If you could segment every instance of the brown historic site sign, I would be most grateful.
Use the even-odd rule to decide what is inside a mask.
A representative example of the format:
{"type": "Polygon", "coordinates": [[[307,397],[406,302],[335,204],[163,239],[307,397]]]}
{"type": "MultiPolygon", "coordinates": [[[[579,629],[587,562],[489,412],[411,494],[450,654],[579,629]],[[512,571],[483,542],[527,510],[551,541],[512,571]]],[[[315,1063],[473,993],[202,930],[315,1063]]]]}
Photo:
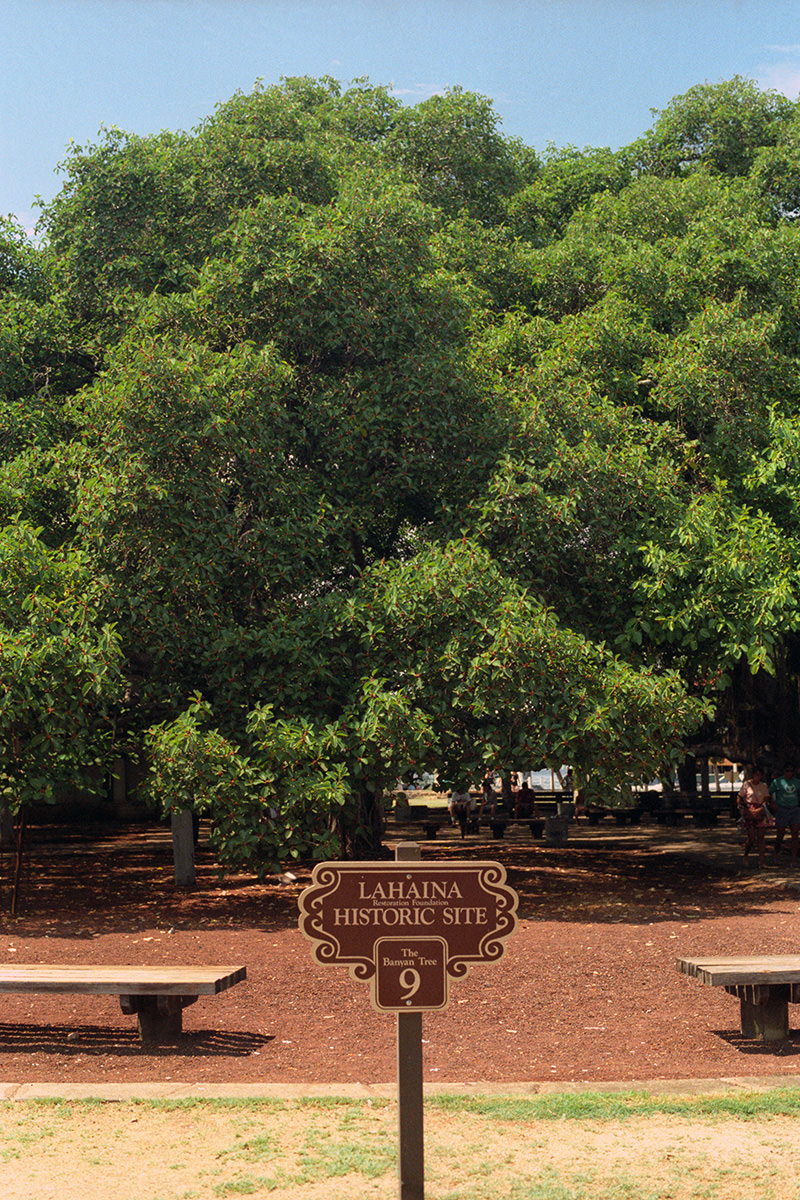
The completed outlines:
{"type": "Polygon", "coordinates": [[[516,927],[517,894],[505,883],[505,869],[497,862],[465,862],[432,863],[406,860],[394,862],[333,862],[316,865],[310,886],[300,896],[300,929],[313,944],[313,953],[318,963],[348,965],[353,979],[370,983],[372,1003],[379,1011],[420,1012],[442,1009],[448,1004],[449,980],[463,978],[472,964],[497,962],[503,955],[506,940],[516,927]]]}
{"type": "Polygon", "coordinates": [[[400,1200],[424,1200],[423,1078],[422,1073],[422,1013],[447,1007],[449,980],[463,978],[472,964],[497,962],[504,954],[505,942],[517,925],[517,895],[506,883],[505,869],[497,862],[421,862],[417,843],[398,843],[395,862],[333,862],[316,865],[311,883],[300,896],[300,930],[311,942],[318,963],[347,965],[354,980],[370,983],[372,1003],[380,1011],[397,1013],[398,1115],[399,1145],[398,1176],[400,1200]]]}

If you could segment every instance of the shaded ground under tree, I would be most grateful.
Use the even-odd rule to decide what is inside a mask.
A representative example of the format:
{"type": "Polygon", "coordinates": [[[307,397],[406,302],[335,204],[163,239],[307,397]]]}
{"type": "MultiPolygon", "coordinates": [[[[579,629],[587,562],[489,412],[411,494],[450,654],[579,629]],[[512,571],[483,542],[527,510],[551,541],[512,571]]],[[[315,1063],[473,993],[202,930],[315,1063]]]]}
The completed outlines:
{"type": "MultiPolygon", "coordinates": [[[[791,1077],[800,1071],[800,1032],[794,1036],[788,1053],[778,1056],[738,1036],[738,1007],[732,998],[676,974],[676,955],[795,952],[799,881],[784,869],[743,874],[735,826],[710,831],[573,827],[571,844],[554,849],[524,840],[462,842],[454,835],[423,845],[423,857],[499,859],[520,895],[520,925],[501,964],[474,968],[465,981],[453,983],[449,1009],[424,1017],[426,1081],[611,1080],[780,1074],[791,1077]]],[[[316,966],[297,928],[297,896],[309,877],[308,869],[263,885],[237,874],[222,879],[201,840],[197,888],[185,892],[174,888],[168,830],[142,826],[113,831],[35,830],[24,877],[21,914],[0,921],[0,954],[5,962],[195,963],[247,965],[247,982],[186,1009],[181,1043],[144,1053],[138,1044],[132,1019],[121,1014],[113,997],[3,996],[0,1008],[0,1081],[376,1082],[394,1079],[394,1020],[371,1010],[366,987],[351,981],[345,968],[316,966]]],[[[3,886],[8,888],[10,860],[5,858],[3,886]]]]}

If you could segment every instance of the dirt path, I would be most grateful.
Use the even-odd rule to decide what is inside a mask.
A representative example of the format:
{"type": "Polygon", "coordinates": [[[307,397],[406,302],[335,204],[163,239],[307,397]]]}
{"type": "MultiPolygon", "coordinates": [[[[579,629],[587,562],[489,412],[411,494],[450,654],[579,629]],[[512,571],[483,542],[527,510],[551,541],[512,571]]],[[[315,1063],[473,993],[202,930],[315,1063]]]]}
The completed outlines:
{"type": "MultiPolygon", "coordinates": [[[[0,1194],[7,1200],[47,1199],[84,1200],[87,1195],[119,1200],[213,1200],[238,1194],[273,1200],[350,1200],[354,1196],[388,1200],[396,1196],[396,1111],[392,1104],[206,1105],[185,1108],[127,1104],[77,1105],[0,1104],[0,1194]]],[[[800,1179],[796,1165],[796,1117],[764,1116],[747,1123],[728,1117],[635,1116],[622,1120],[539,1120],[514,1112],[477,1113],[429,1108],[426,1114],[426,1196],[431,1200],[536,1200],[584,1200],[588,1197],[668,1197],[672,1200],[794,1200],[800,1179]]]]}

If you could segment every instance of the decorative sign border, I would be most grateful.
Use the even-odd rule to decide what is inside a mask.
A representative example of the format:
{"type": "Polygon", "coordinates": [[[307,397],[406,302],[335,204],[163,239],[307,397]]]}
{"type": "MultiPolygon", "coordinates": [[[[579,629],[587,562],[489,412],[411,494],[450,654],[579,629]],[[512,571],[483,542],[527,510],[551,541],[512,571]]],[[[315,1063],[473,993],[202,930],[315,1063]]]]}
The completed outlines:
{"type": "MultiPolygon", "coordinates": [[[[375,1006],[376,945],[381,938],[400,938],[412,945],[426,939],[441,939],[446,948],[446,975],[456,980],[465,977],[472,964],[498,961],[505,953],[505,942],[517,926],[517,895],[506,883],[506,869],[498,862],[422,862],[405,860],[397,862],[330,862],[316,865],[311,883],[299,897],[301,933],[312,942],[314,959],[321,964],[347,965],[354,981],[373,981],[371,990],[375,1006]]],[[[408,1001],[396,1011],[426,1011],[408,1001]]],[[[429,1007],[445,1007],[447,990],[445,985],[445,1001],[429,1007]]]]}

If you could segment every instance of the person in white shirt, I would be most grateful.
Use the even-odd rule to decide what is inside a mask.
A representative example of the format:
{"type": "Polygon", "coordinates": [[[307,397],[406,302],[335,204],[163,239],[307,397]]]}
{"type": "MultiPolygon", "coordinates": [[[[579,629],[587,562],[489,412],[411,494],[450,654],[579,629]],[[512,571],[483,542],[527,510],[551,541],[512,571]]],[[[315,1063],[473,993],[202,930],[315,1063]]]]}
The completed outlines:
{"type": "Polygon", "coordinates": [[[470,813],[471,803],[471,799],[467,786],[459,783],[453,789],[448,800],[448,808],[451,824],[458,824],[460,819],[468,817],[470,813]]]}

